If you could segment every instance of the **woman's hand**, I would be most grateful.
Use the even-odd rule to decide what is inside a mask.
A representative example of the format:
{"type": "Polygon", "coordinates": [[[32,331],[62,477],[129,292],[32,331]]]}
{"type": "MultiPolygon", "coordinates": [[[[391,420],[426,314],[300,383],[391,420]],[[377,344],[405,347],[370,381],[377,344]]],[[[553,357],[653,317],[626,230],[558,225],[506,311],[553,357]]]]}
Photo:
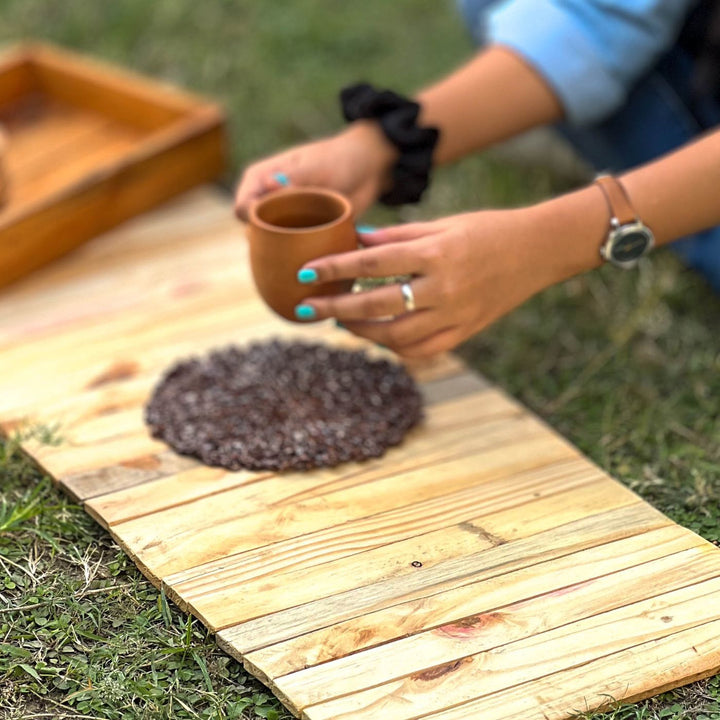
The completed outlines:
{"type": "Polygon", "coordinates": [[[368,121],[357,121],[337,135],[293,148],[258,162],[248,167],[242,176],[236,192],[235,209],[239,218],[246,219],[250,203],[267,192],[279,188],[282,184],[275,176],[282,173],[292,186],[318,186],[336,190],[346,195],[352,203],[356,217],[363,213],[378,197],[386,184],[389,170],[396,160],[398,151],[387,140],[376,124],[368,121]]]}
{"type": "Polygon", "coordinates": [[[548,256],[548,243],[538,236],[534,207],[514,210],[485,211],[454,216],[432,222],[401,225],[363,235],[364,249],[317,259],[305,265],[301,278],[315,278],[318,283],[340,279],[410,275],[416,310],[407,313],[400,284],[391,284],[363,292],[307,299],[297,314],[301,317],[317,319],[334,317],[353,333],[388,347],[404,357],[426,357],[453,348],[523,302],[535,293],[559,280],[553,267],[552,255],[548,256]]]}

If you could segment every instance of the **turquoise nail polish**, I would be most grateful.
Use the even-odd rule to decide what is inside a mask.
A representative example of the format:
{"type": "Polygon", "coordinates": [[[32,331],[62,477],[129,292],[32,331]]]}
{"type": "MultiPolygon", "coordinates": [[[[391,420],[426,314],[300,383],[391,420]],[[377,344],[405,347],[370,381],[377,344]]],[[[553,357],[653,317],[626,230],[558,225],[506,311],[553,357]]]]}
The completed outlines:
{"type": "Polygon", "coordinates": [[[376,227],[369,225],[364,225],[356,225],[356,231],[361,234],[367,234],[372,233],[377,231],[376,227]]]}
{"type": "Polygon", "coordinates": [[[277,182],[286,187],[290,185],[290,181],[286,174],[279,172],[273,175],[273,177],[277,182]]]}
{"type": "Polygon", "coordinates": [[[298,271],[297,276],[298,282],[306,284],[316,282],[318,278],[318,275],[316,270],[308,268],[303,268],[298,271]]]}
{"type": "Polygon", "coordinates": [[[339,321],[336,320],[334,321],[337,328],[342,329],[346,329],[346,326],[342,323],[339,321]]]}
{"type": "Polygon", "coordinates": [[[294,310],[296,318],[303,320],[310,320],[315,319],[316,315],[316,311],[311,305],[301,304],[296,306],[294,310]]]}

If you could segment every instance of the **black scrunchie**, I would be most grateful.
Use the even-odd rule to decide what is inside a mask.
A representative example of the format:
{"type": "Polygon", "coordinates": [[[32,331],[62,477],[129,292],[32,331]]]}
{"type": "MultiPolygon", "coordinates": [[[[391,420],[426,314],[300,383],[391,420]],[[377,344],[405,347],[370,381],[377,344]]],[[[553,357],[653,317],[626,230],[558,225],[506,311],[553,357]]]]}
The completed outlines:
{"type": "Polygon", "coordinates": [[[416,124],[420,109],[420,105],[389,90],[378,91],[366,82],[343,88],[340,95],[343,113],[346,120],[373,119],[379,123],[385,135],[400,150],[400,156],[393,169],[393,186],[379,197],[381,202],[391,206],[418,202],[429,183],[433,152],[439,137],[439,131],[433,127],[420,127],[416,124]]]}

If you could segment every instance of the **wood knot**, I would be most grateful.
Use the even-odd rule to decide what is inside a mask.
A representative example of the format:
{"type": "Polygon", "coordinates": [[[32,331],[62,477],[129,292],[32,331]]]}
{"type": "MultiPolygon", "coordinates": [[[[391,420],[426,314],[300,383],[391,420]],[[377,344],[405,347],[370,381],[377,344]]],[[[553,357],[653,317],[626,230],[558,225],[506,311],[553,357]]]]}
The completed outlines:
{"type": "Polygon", "coordinates": [[[86,389],[94,389],[113,382],[125,380],[133,377],[138,373],[139,367],[137,362],[131,361],[119,361],[111,366],[105,371],[92,380],[86,387],[86,389]]]}
{"type": "Polygon", "coordinates": [[[456,661],[436,666],[412,675],[411,679],[416,681],[425,682],[433,681],[450,674],[454,672],[464,665],[473,662],[473,657],[467,657],[456,661]]]}
{"type": "Polygon", "coordinates": [[[449,624],[441,626],[436,631],[446,636],[460,639],[464,638],[475,637],[490,627],[503,622],[504,618],[503,614],[490,612],[473,615],[466,617],[449,624]]]}

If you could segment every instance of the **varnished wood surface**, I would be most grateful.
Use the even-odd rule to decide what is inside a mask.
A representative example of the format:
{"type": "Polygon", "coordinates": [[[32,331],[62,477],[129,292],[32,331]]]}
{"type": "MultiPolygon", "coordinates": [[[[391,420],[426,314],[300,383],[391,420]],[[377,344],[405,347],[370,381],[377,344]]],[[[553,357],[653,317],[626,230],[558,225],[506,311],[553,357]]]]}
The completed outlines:
{"type": "Polygon", "coordinates": [[[7,284],[124,220],[188,188],[218,176],[224,165],[223,115],[215,105],[123,71],[45,45],[30,45],[8,52],[0,63],[0,122],[7,132],[7,150],[5,159],[6,201],[0,209],[0,286],[7,284]]]}
{"type": "Polygon", "coordinates": [[[62,442],[55,447],[28,441],[25,448],[111,533],[151,581],[217,633],[219,644],[272,689],[292,711],[308,720],[471,720],[559,720],[614,700],[637,699],[718,672],[720,658],[720,550],[671,521],[597,467],[515,401],[470,373],[450,356],[412,367],[427,399],[427,420],[381,459],[305,473],[231,472],[202,466],[147,436],[142,406],[164,369],[176,359],[223,345],[281,337],[321,341],[348,348],[367,346],[328,323],[304,326],[282,322],[261,304],[251,284],[244,239],[226,198],[202,188],[87,245],[52,266],[0,294],[0,426],[9,432],[34,422],[57,425],[62,442]]]}

